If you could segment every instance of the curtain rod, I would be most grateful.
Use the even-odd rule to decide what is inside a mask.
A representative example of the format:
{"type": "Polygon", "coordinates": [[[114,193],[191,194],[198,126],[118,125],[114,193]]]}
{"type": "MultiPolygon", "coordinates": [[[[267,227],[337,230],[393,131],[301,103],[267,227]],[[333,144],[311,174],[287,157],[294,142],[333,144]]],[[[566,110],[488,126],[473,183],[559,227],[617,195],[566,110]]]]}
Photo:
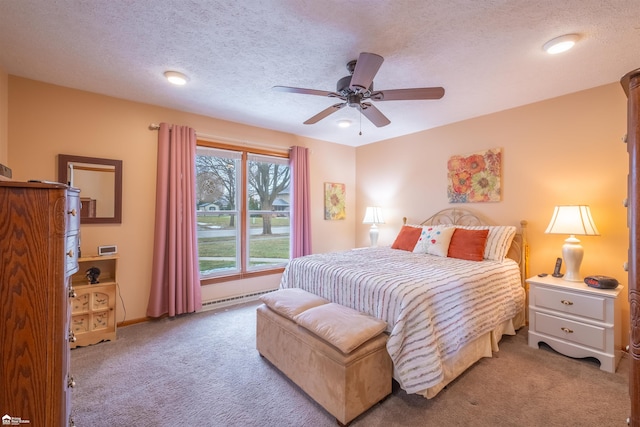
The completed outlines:
{"type": "MultiPolygon", "coordinates": [[[[262,148],[274,150],[279,150],[284,152],[288,152],[291,148],[255,142],[220,136],[214,135],[203,134],[196,131],[196,136],[201,139],[208,140],[211,142],[224,142],[237,145],[248,146],[258,148],[262,148]]],[[[159,124],[151,123],[148,128],[151,130],[157,130],[161,127],[159,124]]]]}

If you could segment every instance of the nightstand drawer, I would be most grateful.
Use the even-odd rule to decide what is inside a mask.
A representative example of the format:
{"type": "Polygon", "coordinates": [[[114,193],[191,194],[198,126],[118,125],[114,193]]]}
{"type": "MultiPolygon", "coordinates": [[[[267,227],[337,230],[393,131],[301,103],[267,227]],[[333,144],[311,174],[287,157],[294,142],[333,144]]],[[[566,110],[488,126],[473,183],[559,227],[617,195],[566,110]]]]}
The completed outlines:
{"type": "Polygon", "coordinates": [[[585,295],[540,287],[536,289],[533,303],[536,307],[545,308],[560,312],[588,318],[600,321],[606,321],[606,298],[604,297],[585,295]]]}
{"type": "Polygon", "coordinates": [[[535,312],[535,328],[537,332],[561,339],[567,341],[587,346],[604,351],[606,348],[606,335],[605,328],[581,323],[541,313],[535,312]]]}

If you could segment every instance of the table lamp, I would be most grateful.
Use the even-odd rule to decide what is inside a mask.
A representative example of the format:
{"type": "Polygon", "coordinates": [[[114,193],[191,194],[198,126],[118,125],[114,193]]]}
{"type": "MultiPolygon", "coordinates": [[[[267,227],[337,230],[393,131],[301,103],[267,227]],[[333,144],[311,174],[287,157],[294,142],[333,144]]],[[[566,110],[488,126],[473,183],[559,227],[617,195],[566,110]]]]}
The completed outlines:
{"type": "Polygon", "coordinates": [[[589,206],[583,205],[566,205],[555,207],[553,215],[545,233],[550,234],[569,234],[562,248],[562,254],[565,264],[565,272],[564,279],[568,281],[582,281],[579,271],[584,254],[584,250],[579,240],[574,236],[579,235],[589,235],[593,236],[600,235],[594,223],[589,206]]]}
{"type": "Polygon", "coordinates": [[[377,247],[377,243],[379,231],[378,230],[377,224],[384,224],[384,221],[382,213],[382,209],[379,207],[367,207],[366,210],[365,216],[363,220],[363,224],[371,224],[370,235],[371,247],[377,247]]]}

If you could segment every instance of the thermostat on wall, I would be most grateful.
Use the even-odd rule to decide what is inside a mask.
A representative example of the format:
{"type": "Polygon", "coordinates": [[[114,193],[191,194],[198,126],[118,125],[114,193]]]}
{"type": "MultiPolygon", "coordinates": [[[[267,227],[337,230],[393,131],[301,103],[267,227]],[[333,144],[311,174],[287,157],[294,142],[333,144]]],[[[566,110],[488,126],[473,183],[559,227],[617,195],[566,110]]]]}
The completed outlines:
{"type": "Polygon", "coordinates": [[[98,255],[102,256],[107,255],[112,255],[117,253],[117,246],[115,245],[107,245],[105,246],[98,246],[98,255]]]}

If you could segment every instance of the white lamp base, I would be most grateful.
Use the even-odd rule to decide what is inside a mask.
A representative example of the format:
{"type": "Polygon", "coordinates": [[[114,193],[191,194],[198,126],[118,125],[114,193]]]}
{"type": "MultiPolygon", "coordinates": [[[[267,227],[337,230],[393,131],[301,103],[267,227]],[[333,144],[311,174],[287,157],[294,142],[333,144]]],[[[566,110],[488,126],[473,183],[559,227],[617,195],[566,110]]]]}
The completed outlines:
{"type": "Polygon", "coordinates": [[[577,282],[582,281],[582,279],[579,272],[584,253],[584,250],[579,241],[573,234],[570,237],[566,239],[562,249],[562,253],[565,264],[565,271],[564,280],[577,282]]]}
{"type": "Polygon", "coordinates": [[[379,233],[378,228],[376,224],[372,224],[371,228],[370,229],[370,235],[371,247],[377,247],[377,242],[379,233]]]}

